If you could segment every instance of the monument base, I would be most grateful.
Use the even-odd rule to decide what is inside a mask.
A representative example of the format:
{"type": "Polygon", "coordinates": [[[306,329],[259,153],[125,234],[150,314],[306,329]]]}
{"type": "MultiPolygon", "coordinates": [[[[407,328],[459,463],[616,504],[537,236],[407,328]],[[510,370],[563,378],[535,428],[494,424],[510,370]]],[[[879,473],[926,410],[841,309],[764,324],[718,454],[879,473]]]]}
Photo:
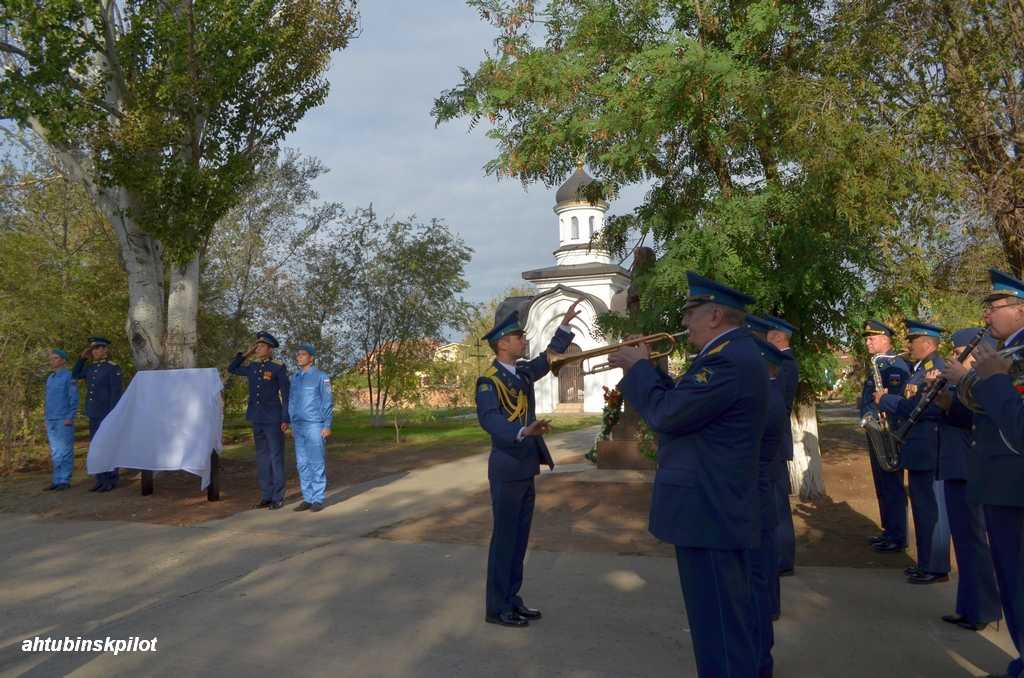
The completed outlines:
{"type": "Polygon", "coordinates": [[[629,470],[652,470],[656,468],[655,462],[644,455],[641,451],[639,441],[633,440],[609,440],[597,442],[597,468],[602,469],[629,470]]]}

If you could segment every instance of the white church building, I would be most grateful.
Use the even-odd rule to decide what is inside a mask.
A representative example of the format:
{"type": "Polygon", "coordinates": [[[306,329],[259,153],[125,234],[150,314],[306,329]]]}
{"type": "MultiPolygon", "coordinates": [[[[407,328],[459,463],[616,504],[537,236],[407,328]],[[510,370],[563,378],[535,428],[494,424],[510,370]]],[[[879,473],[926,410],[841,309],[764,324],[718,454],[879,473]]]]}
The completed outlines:
{"type": "MultiPolygon", "coordinates": [[[[577,309],[581,314],[571,323],[575,336],[569,352],[580,352],[605,345],[607,341],[597,336],[597,317],[611,310],[616,293],[622,299],[630,281],[630,272],[612,261],[609,252],[591,248],[591,237],[602,229],[608,205],[604,202],[592,204],[581,195],[580,189],[594,180],[580,167],[557,191],[554,212],[557,217],[558,247],[554,252],[555,265],[523,272],[523,279],[536,286],[537,294],[531,297],[511,297],[502,302],[497,315],[501,317],[515,309],[519,310],[529,348],[528,357],[534,357],[545,349],[557,329],[566,310],[577,300],[583,300],[577,309]]],[[[557,376],[549,374],[535,384],[537,413],[550,413],[558,411],[600,413],[604,407],[603,386],[614,387],[622,377],[620,369],[585,375],[584,371],[605,360],[603,356],[583,364],[577,363],[564,367],[557,376]]]]}

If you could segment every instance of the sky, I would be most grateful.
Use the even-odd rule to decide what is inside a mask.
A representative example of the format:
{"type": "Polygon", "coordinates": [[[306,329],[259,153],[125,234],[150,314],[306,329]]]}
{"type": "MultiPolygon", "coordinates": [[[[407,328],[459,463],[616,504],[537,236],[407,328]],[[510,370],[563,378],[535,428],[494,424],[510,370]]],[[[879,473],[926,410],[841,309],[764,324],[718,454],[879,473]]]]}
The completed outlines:
{"type": "MultiPolygon", "coordinates": [[[[366,0],[360,3],[361,35],[335,56],[329,74],[331,93],[325,105],[308,112],[284,144],[321,159],[331,171],[316,182],[322,199],[342,202],[348,208],[372,204],[379,215],[406,218],[414,214],[422,221],[441,218],[475,251],[466,271],[468,301],[485,302],[511,287],[524,285],[521,272],[554,264],[552,253],[558,245],[557,219],[553,212],[555,188],[533,183],[525,189],[519,181],[486,176],[482,166],[497,154],[496,144],[485,137],[485,123],[470,133],[467,120],[451,121],[436,129],[430,113],[435,96],[460,82],[459,66],[474,70],[492,44],[493,29],[461,0],[366,0]]],[[[610,213],[629,212],[644,196],[641,187],[627,187],[611,207],[610,213]]]]}

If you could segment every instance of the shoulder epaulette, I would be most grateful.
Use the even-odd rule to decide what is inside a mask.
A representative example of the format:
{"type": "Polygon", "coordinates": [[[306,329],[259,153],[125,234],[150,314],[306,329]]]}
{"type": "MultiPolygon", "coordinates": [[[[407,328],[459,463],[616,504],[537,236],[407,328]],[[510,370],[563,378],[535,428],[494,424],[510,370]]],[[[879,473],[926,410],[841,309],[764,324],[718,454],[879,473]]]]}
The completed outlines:
{"type": "Polygon", "coordinates": [[[488,377],[492,377],[496,375],[497,373],[497,368],[492,365],[492,366],[487,369],[484,373],[483,376],[488,377]]]}
{"type": "Polygon", "coordinates": [[[271,362],[272,364],[281,365],[285,364],[281,361],[277,359],[272,359],[268,362],[271,362]]]}
{"type": "Polygon", "coordinates": [[[715,354],[719,352],[725,348],[729,343],[728,339],[719,345],[708,351],[706,355],[710,356],[715,354]]]}

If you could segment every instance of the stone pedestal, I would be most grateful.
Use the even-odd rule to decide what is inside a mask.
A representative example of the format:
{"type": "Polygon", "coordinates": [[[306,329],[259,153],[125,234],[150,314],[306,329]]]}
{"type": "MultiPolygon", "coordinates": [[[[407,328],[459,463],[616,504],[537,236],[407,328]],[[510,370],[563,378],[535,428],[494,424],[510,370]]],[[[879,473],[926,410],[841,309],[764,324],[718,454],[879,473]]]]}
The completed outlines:
{"type": "Polygon", "coordinates": [[[656,468],[655,462],[641,453],[638,426],[639,417],[633,408],[626,402],[620,419],[612,429],[610,440],[597,442],[597,465],[598,469],[633,470],[651,470],[656,468]]]}

